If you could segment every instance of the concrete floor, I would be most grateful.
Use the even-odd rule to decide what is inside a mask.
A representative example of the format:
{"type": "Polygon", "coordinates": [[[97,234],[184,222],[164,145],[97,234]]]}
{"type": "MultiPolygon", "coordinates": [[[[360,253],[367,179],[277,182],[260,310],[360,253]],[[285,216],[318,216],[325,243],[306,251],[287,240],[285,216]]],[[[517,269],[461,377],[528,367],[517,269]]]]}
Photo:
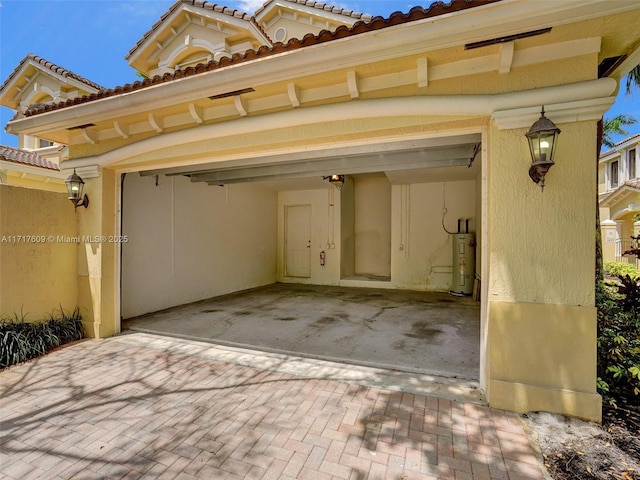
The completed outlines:
{"type": "Polygon", "coordinates": [[[416,373],[423,373],[458,379],[462,383],[477,385],[479,365],[480,304],[469,298],[454,297],[444,293],[309,285],[275,284],[269,286],[228,295],[173,308],[124,321],[123,330],[155,333],[190,339],[334,361],[416,373]]]}

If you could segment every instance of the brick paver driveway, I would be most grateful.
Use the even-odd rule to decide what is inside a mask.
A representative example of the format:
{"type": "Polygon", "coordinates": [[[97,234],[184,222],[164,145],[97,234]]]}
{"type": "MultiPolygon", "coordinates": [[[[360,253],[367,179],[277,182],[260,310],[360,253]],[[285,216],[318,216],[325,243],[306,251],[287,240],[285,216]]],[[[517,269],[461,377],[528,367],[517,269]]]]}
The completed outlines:
{"type": "Polygon", "coordinates": [[[166,348],[175,341],[185,346],[185,340],[167,339],[158,346],[148,341],[149,335],[133,334],[102,340],[89,340],[57,350],[47,356],[0,373],[1,405],[1,434],[0,477],[12,479],[135,479],[139,478],[184,479],[414,479],[537,479],[545,478],[517,415],[472,404],[351,384],[335,380],[313,379],[225,362],[215,357],[215,347],[194,343],[190,350],[166,348]]]}

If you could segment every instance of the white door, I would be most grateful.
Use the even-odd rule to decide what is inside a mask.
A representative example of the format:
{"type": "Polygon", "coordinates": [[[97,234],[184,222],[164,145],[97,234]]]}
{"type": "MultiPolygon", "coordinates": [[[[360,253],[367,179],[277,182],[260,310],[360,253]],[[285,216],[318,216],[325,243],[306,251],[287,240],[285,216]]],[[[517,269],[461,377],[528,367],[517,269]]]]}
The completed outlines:
{"type": "Polygon", "coordinates": [[[294,277],[302,277],[309,278],[311,275],[311,205],[297,205],[295,206],[285,206],[285,276],[294,277]]]}

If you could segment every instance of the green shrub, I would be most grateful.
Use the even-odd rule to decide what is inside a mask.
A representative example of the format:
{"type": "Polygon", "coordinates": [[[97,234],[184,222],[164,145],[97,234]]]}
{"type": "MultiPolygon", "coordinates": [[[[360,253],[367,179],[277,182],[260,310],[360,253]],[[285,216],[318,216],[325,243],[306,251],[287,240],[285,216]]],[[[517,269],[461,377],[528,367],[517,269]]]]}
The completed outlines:
{"type": "Polygon", "coordinates": [[[604,263],[604,269],[607,274],[618,277],[622,278],[628,276],[633,280],[640,280],[640,270],[637,269],[634,264],[618,262],[613,262],[609,261],[604,263]]]}
{"type": "Polygon", "coordinates": [[[81,316],[77,307],[73,312],[69,313],[60,308],[60,311],[50,315],[48,319],[35,322],[28,322],[24,313],[0,317],[0,369],[16,364],[47,353],[52,349],[60,345],[81,339],[84,335],[81,316]]]}
{"type": "Polygon", "coordinates": [[[82,322],[82,318],[77,307],[73,312],[69,313],[60,308],[60,310],[49,316],[47,323],[52,331],[60,340],[60,344],[63,344],[82,339],[84,335],[82,322]]]}
{"type": "Polygon", "coordinates": [[[630,277],[623,278],[620,285],[608,285],[598,284],[596,291],[596,303],[598,311],[598,388],[600,392],[610,404],[616,405],[618,399],[623,398],[629,400],[640,397],[640,282],[632,281],[630,277]]]}

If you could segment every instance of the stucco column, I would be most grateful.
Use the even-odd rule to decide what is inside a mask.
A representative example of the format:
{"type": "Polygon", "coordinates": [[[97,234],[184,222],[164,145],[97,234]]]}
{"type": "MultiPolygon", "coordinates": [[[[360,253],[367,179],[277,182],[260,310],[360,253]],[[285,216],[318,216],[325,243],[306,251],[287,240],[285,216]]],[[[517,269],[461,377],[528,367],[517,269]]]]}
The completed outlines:
{"type": "Polygon", "coordinates": [[[618,239],[617,224],[614,220],[605,220],[601,222],[602,247],[603,261],[616,261],[616,240],[618,239]]]}
{"type": "Polygon", "coordinates": [[[112,171],[103,170],[98,177],[85,178],[85,191],[90,201],[88,208],[78,207],[78,233],[79,237],[78,252],[78,303],[87,335],[94,338],[103,338],[119,332],[119,323],[115,309],[115,288],[116,214],[116,198],[115,177],[112,171]]]}
{"type": "Polygon", "coordinates": [[[488,254],[489,274],[488,297],[488,359],[486,363],[487,397],[491,406],[519,412],[542,410],[596,420],[601,420],[601,399],[596,390],[596,336],[594,227],[596,186],[596,121],[557,124],[562,131],[557,146],[556,163],[547,175],[544,192],[529,177],[530,156],[525,135],[527,128],[499,130],[496,126],[490,130],[488,177],[488,254]]]}

